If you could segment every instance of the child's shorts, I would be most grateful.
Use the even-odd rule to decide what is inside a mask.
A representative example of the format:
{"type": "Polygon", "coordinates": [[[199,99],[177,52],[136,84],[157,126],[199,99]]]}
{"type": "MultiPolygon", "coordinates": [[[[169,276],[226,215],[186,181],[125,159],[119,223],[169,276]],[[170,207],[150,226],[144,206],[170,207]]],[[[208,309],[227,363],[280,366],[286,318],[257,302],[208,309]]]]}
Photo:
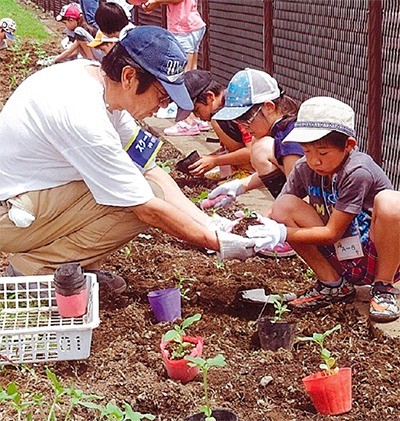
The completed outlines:
{"type": "MultiPolygon", "coordinates": [[[[351,283],[357,285],[369,285],[374,283],[377,266],[377,256],[376,247],[369,237],[363,247],[364,256],[358,259],[339,261],[336,256],[335,250],[333,245],[323,246],[317,247],[328,260],[334,268],[340,267],[343,271],[342,275],[351,283]]],[[[400,267],[399,267],[394,277],[393,283],[400,281],[400,267]]]]}
{"type": "Polygon", "coordinates": [[[179,42],[183,48],[185,52],[190,54],[193,53],[198,53],[200,45],[206,30],[205,25],[204,27],[189,33],[181,34],[173,34],[179,42]]]}

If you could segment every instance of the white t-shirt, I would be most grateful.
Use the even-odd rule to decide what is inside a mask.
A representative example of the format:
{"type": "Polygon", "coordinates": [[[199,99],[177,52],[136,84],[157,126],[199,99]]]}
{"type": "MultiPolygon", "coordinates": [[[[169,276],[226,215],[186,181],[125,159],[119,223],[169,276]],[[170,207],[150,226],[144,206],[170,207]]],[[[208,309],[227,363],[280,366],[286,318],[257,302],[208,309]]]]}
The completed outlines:
{"type": "Polygon", "coordinates": [[[84,180],[98,204],[128,207],[145,203],[153,197],[152,190],[139,169],[132,161],[123,149],[137,126],[135,120],[125,111],[108,112],[103,97],[104,89],[101,83],[90,75],[84,68],[94,63],[83,59],[55,65],[37,72],[25,80],[17,89],[8,101],[0,114],[0,200],[5,200],[24,192],[47,189],[78,180],[84,180]]]}

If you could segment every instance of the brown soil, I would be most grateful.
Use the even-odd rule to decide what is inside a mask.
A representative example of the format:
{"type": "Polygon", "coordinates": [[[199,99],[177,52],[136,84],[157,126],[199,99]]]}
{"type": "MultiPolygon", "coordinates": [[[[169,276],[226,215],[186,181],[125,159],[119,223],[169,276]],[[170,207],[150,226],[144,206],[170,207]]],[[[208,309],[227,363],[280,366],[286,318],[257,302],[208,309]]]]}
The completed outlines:
{"type": "MultiPolygon", "coordinates": [[[[261,350],[257,340],[255,321],[259,310],[238,306],[235,297],[239,290],[264,287],[267,292],[300,292],[313,281],[307,275],[307,266],[297,258],[282,259],[253,257],[244,262],[230,261],[220,264],[216,258],[155,229],[149,229],[147,238],[137,238],[125,249],[110,255],[103,267],[124,276],[130,286],[122,296],[114,296],[106,290],[100,290],[100,326],[93,331],[91,354],[87,360],[47,364],[65,387],[72,383],[86,393],[103,396],[102,404],[112,401],[122,407],[124,402],[129,403],[136,411],[155,414],[160,421],[179,421],[198,411],[203,396],[201,376],[185,385],[168,380],[159,350],[162,336],[173,324],[155,322],[146,295],[151,290],[174,286],[178,277],[189,278],[184,283],[189,300],[183,300],[183,318],[201,312],[202,319],[189,329],[191,335],[199,335],[205,338],[203,357],[208,358],[221,353],[226,357],[227,367],[209,370],[210,397],[213,407],[233,409],[242,421],[283,420],[323,420],[323,416],[317,414],[302,385],[302,378],[318,370],[319,352],[316,346],[305,343],[296,344],[292,351],[280,350],[276,352],[261,350]],[[265,386],[264,376],[272,376],[273,380],[265,386]]],[[[309,336],[316,332],[322,332],[340,323],[343,329],[328,339],[326,345],[341,367],[351,367],[353,371],[353,410],[340,418],[346,420],[400,420],[400,396],[398,389],[400,370],[399,341],[374,337],[366,318],[359,315],[351,304],[339,304],[311,313],[290,313],[290,318],[298,321],[298,336],[309,336]]],[[[1,372],[1,387],[14,380],[22,391],[42,391],[50,403],[51,388],[44,372],[44,364],[28,365],[32,371],[10,366],[1,372]]],[[[10,51],[1,51],[0,100],[4,102],[11,94],[10,83],[16,77],[20,83],[22,79],[20,58],[10,51]]],[[[188,178],[172,169],[171,173],[188,197],[196,197],[203,189],[210,189],[214,182],[188,178]]],[[[98,413],[86,408],[80,407],[73,411],[72,420],[95,420],[98,413]]],[[[21,54],[29,53],[31,58],[28,74],[38,70],[34,64],[37,56],[34,44],[26,43],[21,48],[21,54]]],[[[159,156],[162,161],[181,158],[178,152],[166,142],[159,156]]],[[[16,410],[2,401],[0,408],[0,419],[9,420],[17,419],[16,410]]],[[[45,47],[48,52],[60,50],[58,37],[45,47]]],[[[3,253],[0,257],[0,268],[4,269],[8,258],[3,253]]],[[[65,414],[66,406],[61,404],[57,414],[65,414]]],[[[45,419],[43,415],[35,414],[34,420],[45,419]]],[[[265,314],[272,314],[273,310],[268,308],[265,314]]],[[[224,214],[231,216],[234,209],[224,214]]]]}

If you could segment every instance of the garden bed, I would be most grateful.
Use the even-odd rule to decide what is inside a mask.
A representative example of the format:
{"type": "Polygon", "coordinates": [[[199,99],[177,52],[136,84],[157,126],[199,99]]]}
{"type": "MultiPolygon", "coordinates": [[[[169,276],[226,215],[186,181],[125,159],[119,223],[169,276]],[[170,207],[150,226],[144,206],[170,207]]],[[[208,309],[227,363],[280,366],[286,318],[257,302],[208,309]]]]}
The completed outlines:
{"type": "MultiPolygon", "coordinates": [[[[184,385],[168,379],[163,364],[159,346],[162,335],[172,327],[169,323],[156,324],[146,296],[149,291],[175,285],[180,278],[190,300],[183,300],[182,317],[186,317],[199,312],[203,317],[190,330],[190,335],[200,335],[205,337],[203,355],[206,359],[220,353],[226,357],[227,367],[209,370],[211,401],[214,407],[234,410],[242,421],[283,420],[316,420],[325,418],[317,414],[301,382],[302,378],[318,370],[319,358],[312,345],[301,343],[291,351],[280,350],[276,352],[261,350],[257,340],[255,321],[257,313],[246,313],[236,305],[235,296],[240,289],[265,288],[267,292],[300,292],[313,281],[307,266],[297,258],[282,259],[253,257],[244,262],[237,261],[219,262],[216,258],[155,229],[150,229],[147,236],[133,240],[128,247],[110,256],[103,267],[124,276],[129,285],[127,292],[118,297],[105,290],[100,291],[100,326],[94,330],[90,358],[82,361],[52,363],[47,365],[66,388],[71,382],[86,393],[104,397],[102,404],[112,401],[121,407],[125,401],[137,411],[154,414],[161,421],[180,421],[186,416],[197,412],[202,403],[202,384],[200,375],[193,381],[184,385]],[[267,384],[262,380],[266,376],[272,376],[273,381],[267,384]]],[[[359,315],[352,304],[338,304],[314,313],[291,313],[290,317],[298,321],[298,336],[309,336],[316,332],[322,332],[340,323],[343,329],[328,339],[329,348],[340,366],[352,367],[353,372],[353,409],[341,418],[351,420],[400,419],[400,397],[398,390],[400,371],[399,341],[373,337],[367,319],[359,315]]],[[[2,51],[0,58],[0,102],[4,103],[13,90],[15,77],[20,82],[23,75],[36,71],[37,46],[25,42],[18,56],[10,51],[2,51]],[[31,59],[28,69],[20,61],[28,52],[31,59]]],[[[1,384],[3,388],[13,380],[22,391],[42,391],[50,402],[53,394],[45,373],[45,364],[29,365],[30,371],[8,365],[1,373],[1,384]]],[[[188,197],[196,197],[202,190],[212,188],[214,182],[190,179],[172,169],[172,175],[188,197]]],[[[82,407],[75,409],[71,420],[95,420],[98,412],[82,407]]],[[[165,144],[159,154],[161,162],[182,157],[170,144],[165,144]]],[[[16,419],[16,410],[2,402],[0,406],[0,419],[16,419]]],[[[59,38],[46,47],[47,52],[59,51],[59,38]]],[[[3,253],[0,262],[0,269],[5,269],[6,257],[3,253]]],[[[65,414],[67,407],[61,404],[57,414],[65,414]]],[[[33,419],[44,420],[39,413],[33,419]]],[[[231,216],[236,207],[225,214],[231,216]]]]}

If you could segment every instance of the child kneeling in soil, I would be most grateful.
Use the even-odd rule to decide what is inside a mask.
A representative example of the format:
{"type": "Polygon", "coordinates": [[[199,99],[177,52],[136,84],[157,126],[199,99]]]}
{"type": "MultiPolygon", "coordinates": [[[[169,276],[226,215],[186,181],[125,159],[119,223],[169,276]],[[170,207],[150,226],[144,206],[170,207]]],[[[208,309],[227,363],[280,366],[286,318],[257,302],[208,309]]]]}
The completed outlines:
{"type": "Polygon", "coordinates": [[[93,41],[97,31],[97,29],[84,21],[82,12],[76,3],[71,3],[68,5],[63,6],[56,18],[57,21],[62,22],[65,26],[72,39],[72,44],[63,52],[57,56],[54,57],[49,64],[57,63],[76,58],[80,55],[84,58],[101,61],[104,54],[101,50],[97,51],[87,46],[87,43],[93,41]]]}
{"type": "Polygon", "coordinates": [[[398,293],[393,284],[400,280],[400,192],[394,191],[390,181],[383,171],[368,155],[357,150],[354,127],[354,112],[351,107],[335,99],[327,97],[315,97],[304,102],[300,107],[295,127],[283,142],[300,142],[306,156],[298,161],[280,195],[273,206],[271,218],[286,225],[288,242],[316,273],[319,281],[290,304],[301,309],[316,309],[334,302],[347,301],[355,297],[354,284],[371,284],[370,319],[381,322],[389,322],[399,318],[400,312],[396,297],[398,293]],[[309,196],[309,204],[302,199],[309,196]]]}

